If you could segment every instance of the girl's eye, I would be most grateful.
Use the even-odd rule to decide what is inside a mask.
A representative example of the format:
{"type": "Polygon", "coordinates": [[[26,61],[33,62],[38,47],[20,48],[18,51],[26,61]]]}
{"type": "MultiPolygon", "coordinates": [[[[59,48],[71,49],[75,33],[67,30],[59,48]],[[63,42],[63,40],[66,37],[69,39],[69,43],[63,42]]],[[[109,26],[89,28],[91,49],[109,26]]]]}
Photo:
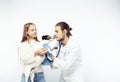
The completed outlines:
{"type": "Polygon", "coordinates": [[[34,29],[30,30],[33,31],[37,31],[34,29]]]}

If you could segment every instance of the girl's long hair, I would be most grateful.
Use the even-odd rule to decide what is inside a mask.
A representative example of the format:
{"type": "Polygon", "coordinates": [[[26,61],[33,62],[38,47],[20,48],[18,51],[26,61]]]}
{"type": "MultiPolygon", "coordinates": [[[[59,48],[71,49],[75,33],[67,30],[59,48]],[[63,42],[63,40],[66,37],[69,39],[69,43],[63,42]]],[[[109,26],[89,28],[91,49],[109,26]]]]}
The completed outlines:
{"type": "MultiPolygon", "coordinates": [[[[23,35],[21,42],[23,42],[27,40],[28,40],[26,32],[29,30],[30,25],[34,25],[35,27],[35,24],[33,23],[26,23],[25,25],[24,23],[23,35]]],[[[39,42],[38,38],[36,36],[34,39],[39,42]]]]}

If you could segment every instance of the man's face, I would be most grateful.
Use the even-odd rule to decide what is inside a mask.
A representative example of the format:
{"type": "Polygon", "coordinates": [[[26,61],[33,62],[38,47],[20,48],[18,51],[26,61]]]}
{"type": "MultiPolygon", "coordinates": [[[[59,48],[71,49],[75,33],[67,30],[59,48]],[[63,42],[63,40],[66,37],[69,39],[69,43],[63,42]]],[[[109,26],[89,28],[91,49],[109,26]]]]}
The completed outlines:
{"type": "Polygon", "coordinates": [[[62,31],[60,26],[55,26],[55,31],[54,35],[57,41],[59,41],[63,38],[64,34],[63,36],[63,31],[62,31]]]}

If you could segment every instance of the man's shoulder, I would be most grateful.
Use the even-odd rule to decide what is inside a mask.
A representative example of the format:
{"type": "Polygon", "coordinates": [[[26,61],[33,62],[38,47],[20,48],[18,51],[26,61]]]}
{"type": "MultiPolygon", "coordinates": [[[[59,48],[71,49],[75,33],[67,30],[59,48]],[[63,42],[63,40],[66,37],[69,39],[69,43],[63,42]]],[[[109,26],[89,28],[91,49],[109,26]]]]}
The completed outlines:
{"type": "Polygon", "coordinates": [[[70,45],[80,45],[78,40],[73,37],[70,37],[69,44],[70,45]]]}

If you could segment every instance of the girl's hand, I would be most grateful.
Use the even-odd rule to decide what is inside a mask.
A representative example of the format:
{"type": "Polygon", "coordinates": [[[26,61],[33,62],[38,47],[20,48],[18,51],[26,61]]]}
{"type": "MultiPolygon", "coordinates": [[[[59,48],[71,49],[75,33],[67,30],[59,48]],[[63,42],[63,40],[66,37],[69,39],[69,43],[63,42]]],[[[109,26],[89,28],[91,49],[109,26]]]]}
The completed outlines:
{"type": "Polygon", "coordinates": [[[41,48],[39,49],[34,52],[34,56],[41,55],[41,56],[45,55],[45,54],[48,50],[45,48],[41,48]]]}

